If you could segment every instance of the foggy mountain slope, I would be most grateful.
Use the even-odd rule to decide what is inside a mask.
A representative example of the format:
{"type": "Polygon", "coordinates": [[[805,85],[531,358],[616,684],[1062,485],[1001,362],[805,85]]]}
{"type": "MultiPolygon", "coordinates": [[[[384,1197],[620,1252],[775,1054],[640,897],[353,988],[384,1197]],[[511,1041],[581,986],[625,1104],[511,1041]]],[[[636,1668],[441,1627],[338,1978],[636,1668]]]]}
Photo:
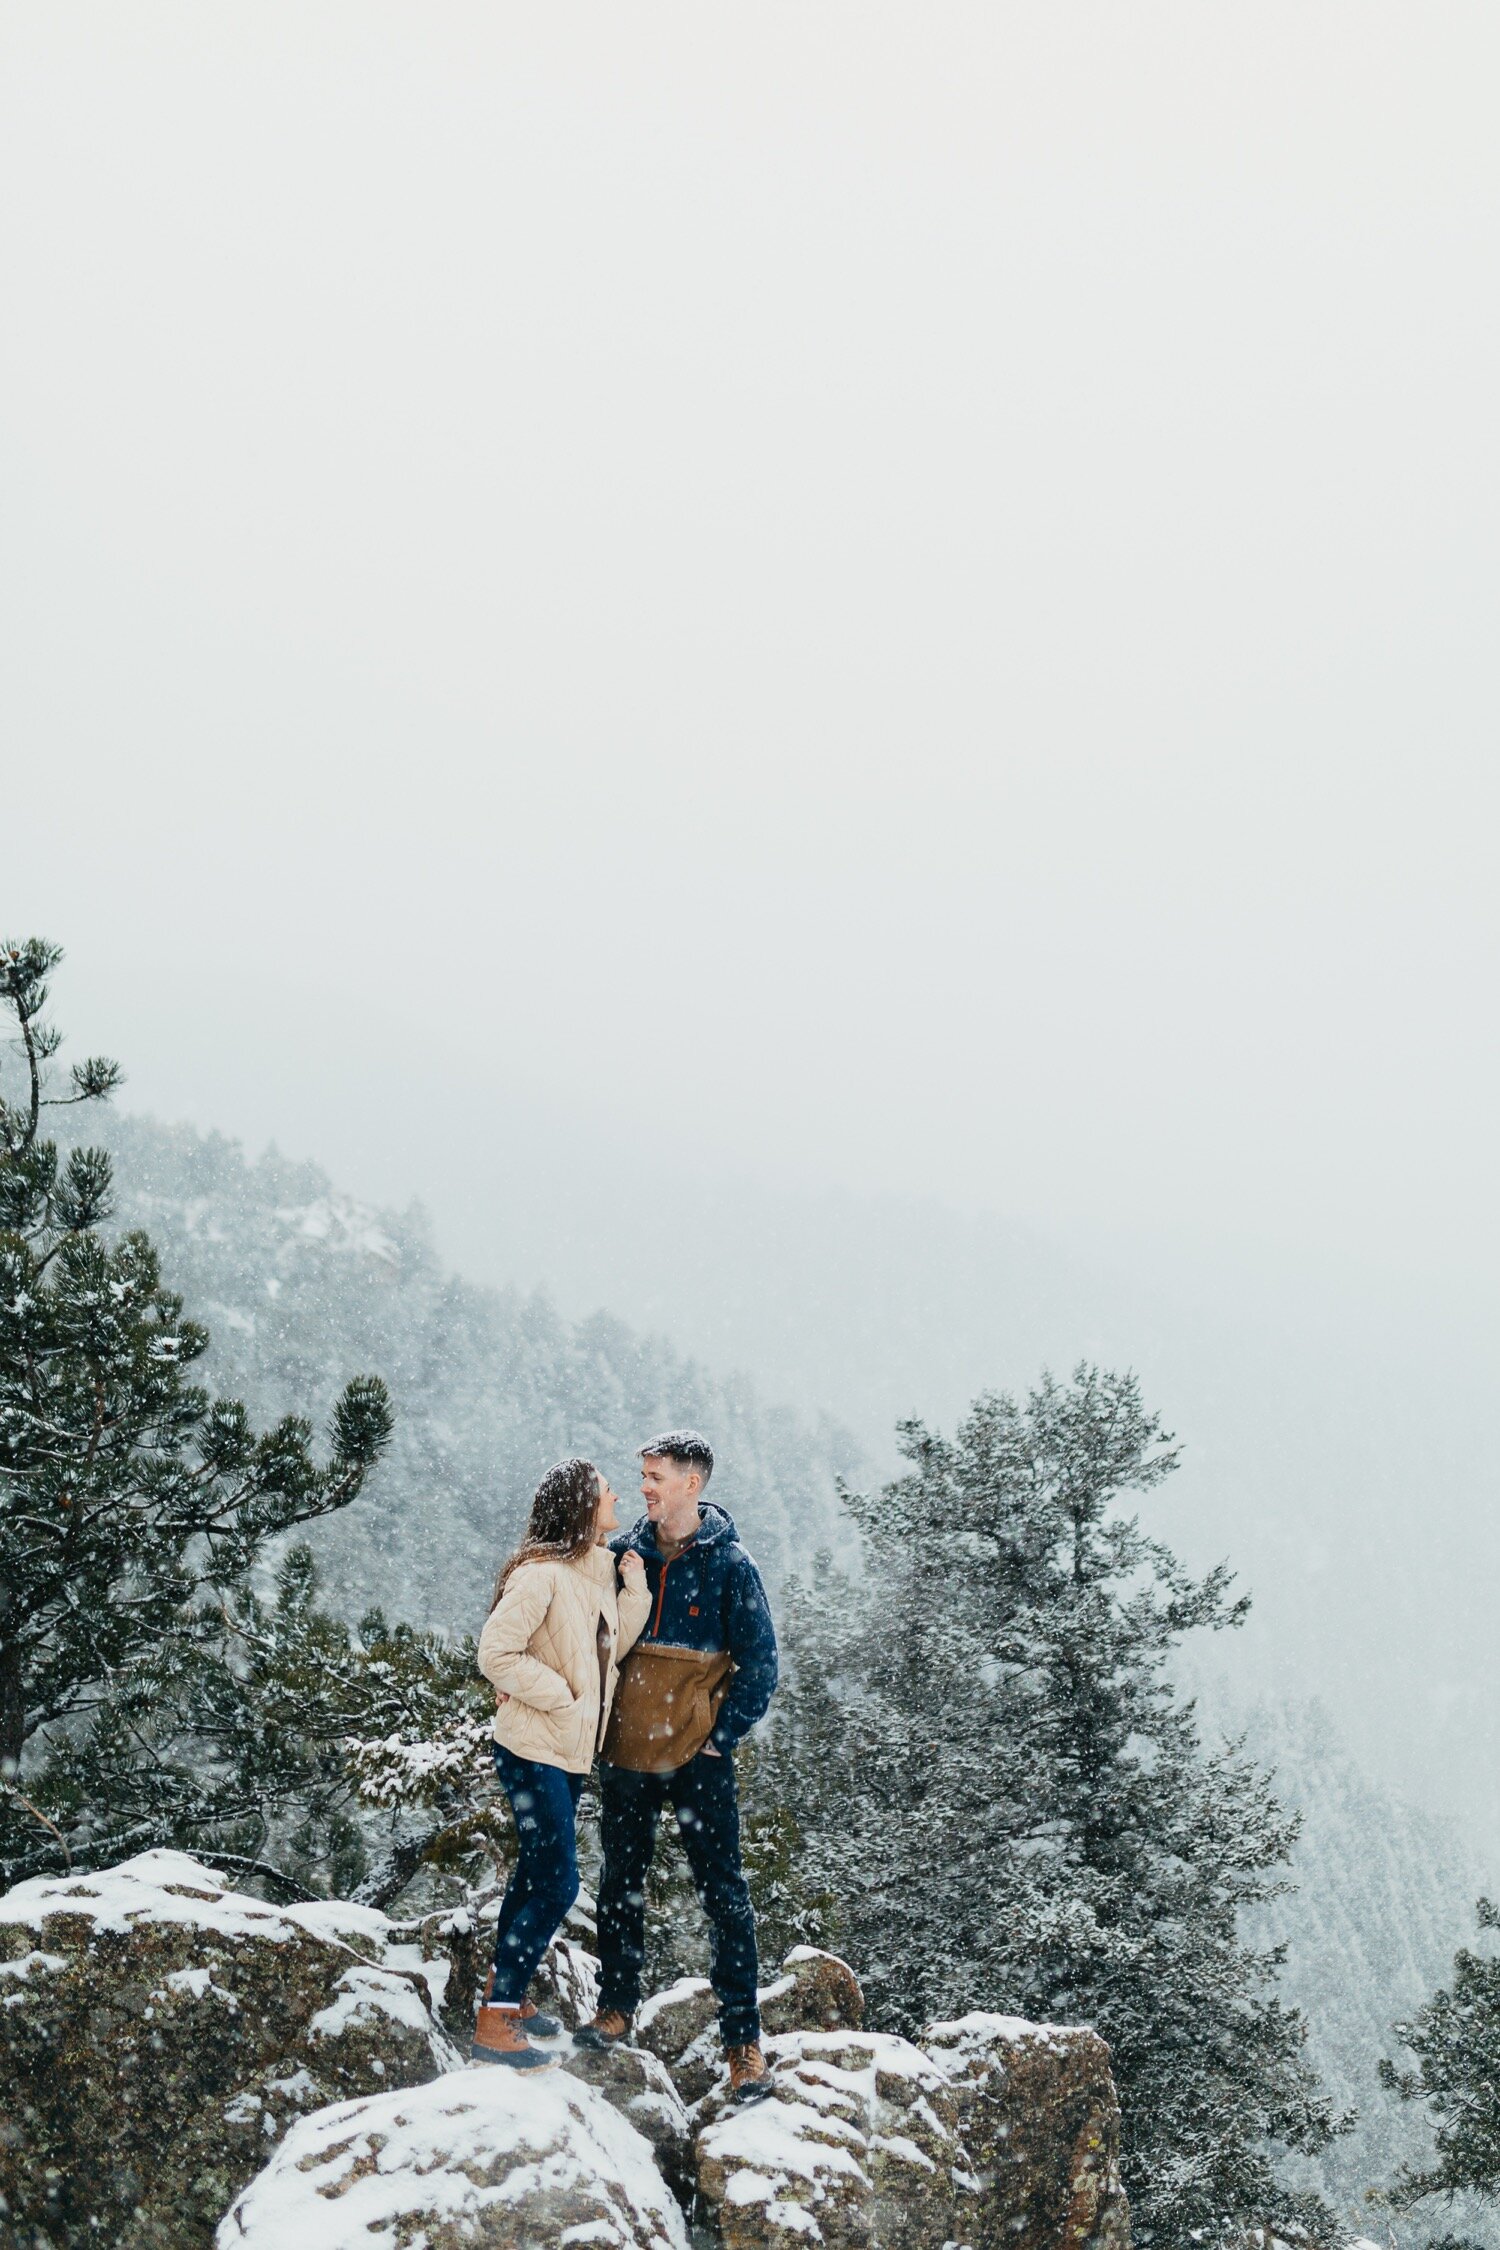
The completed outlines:
{"type": "Polygon", "coordinates": [[[201,1380],[246,1402],[259,1423],[294,1409],[322,1419],[350,1373],[377,1372],[390,1383],[398,1416],[392,1451],[355,1506],[311,1530],[333,1602],[350,1611],[375,1601],[414,1621],[473,1631],[482,1618],[497,1565],[516,1537],[540,1471],[570,1452],[595,1458],[622,1493],[627,1521],[635,1489],[634,1447],[661,1427],[694,1422],[710,1432],[720,1459],[713,1488],[774,1582],[808,1541],[833,1535],[836,1475],[860,1473],[856,1447],[830,1424],[764,1405],[747,1383],[717,1376],[605,1314],[567,1322],[544,1297],[475,1285],[443,1270],[419,1213],[377,1212],[336,1191],[320,1168],[267,1154],[252,1162],[233,1141],[138,1117],[93,1113],[87,1137],[107,1142],[116,1157],[117,1226],[144,1226],[161,1252],[165,1276],[213,1337],[201,1380]]]}
{"type": "MultiPolygon", "coordinates": [[[[322,1414],[346,1374],[367,1369],[387,1375],[398,1404],[393,1455],[354,1508],[314,1530],[333,1600],[352,1610],[374,1599],[419,1620],[472,1630],[540,1467],[567,1450],[590,1452],[622,1483],[640,1435],[666,1421],[692,1418],[713,1431],[723,1462],[715,1485],[774,1579],[838,1532],[834,1477],[867,1478],[871,1466],[833,1424],[764,1406],[747,1383],[717,1377],[608,1315],[568,1321],[544,1297],[471,1284],[443,1270],[420,1216],[377,1211],[340,1193],[318,1167],[267,1155],[253,1162],[225,1138],[98,1112],[87,1123],[116,1153],[120,1225],[145,1225],[161,1249],[167,1274],[214,1336],[205,1375],[265,1418],[299,1405],[322,1414]]],[[[1248,1731],[1252,1753],[1277,1772],[1279,1793],[1306,1816],[1293,1872],[1299,1889],[1264,1916],[1264,1932],[1289,1944],[1284,1990],[1308,2012],[1315,2065],[1339,2102],[1360,2110],[1357,2131],[1314,2167],[1317,2180],[1355,2225],[1368,2225],[1361,2198],[1425,2145],[1423,2123],[1380,2090],[1373,2065],[1393,2048],[1389,2026],[1447,1976],[1455,1946],[1472,1938],[1472,1901],[1488,1880],[1484,1850],[1471,1834],[1410,1808],[1369,1776],[1325,1715],[1274,1690],[1251,1700],[1228,1674],[1199,1682],[1207,1712],[1248,1731]]],[[[1257,1467],[1270,1478],[1287,1457],[1269,1448],[1257,1467]]],[[[1473,2221],[1475,2239],[1500,2245],[1500,2233],[1473,2221]]],[[[1259,1583],[1257,1597],[1274,1605],[1278,1587],[1259,1583]]],[[[1232,1658],[1233,1640],[1202,1654],[1232,1658]]],[[[1061,1286],[1050,1316],[1067,1317],[1061,1286]]]]}
{"type": "MultiPolygon", "coordinates": [[[[1500,1851],[1500,1661],[1487,1589],[1500,1579],[1500,1466],[1491,1443],[1493,1368],[1500,1343],[1493,1304],[1379,1272],[1356,1273],[1276,1255],[1068,1239],[931,1200],[777,1186],[654,1167],[647,1153],[576,1139],[549,1148],[519,1105],[497,1121],[496,1198],[464,1236],[467,1268],[541,1279],[568,1311],[602,1303],[716,1364],[744,1367],[768,1393],[836,1414],[886,1473],[897,1419],[912,1413],[948,1428],[981,1388],[1026,1389],[1046,1364],[1065,1372],[1083,1356],[1140,1373],[1146,1396],[1183,1440],[1182,1470],[1149,1506],[1149,1525],[1199,1569],[1227,1557],[1255,1605],[1247,1628],[1218,1645],[1217,1657],[1245,1702],[1265,1692],[1325,1700],[1362,1761],[1400,1792],[1484,1826],[1500,1851]],[[663,1266],[660,1244],[691,1239],[696,1255],[678,1270],[663,1266]]],[[[438,1186],[432,1200],[438,1239],[455,1246],[458,1232],[438,1186]]]]}
{"type": "MultiPolygon", "coordinates": [[[[449,1167],[420,1182],[439,1249],[471,1279],[443,1274],[422,1223],[379,1219],[396,1253],[351,1252],[338,1225],[322,1243],[276,1211],[309,1210],[332,1193],[320,1171],[246,1161],[218,1143],[118,1113],[109,1119],[127,1199],[156,1181],[188,1294],[205,1303],[218,1366],[268,1411],[304,1395],[300,1369],[312,1366],[318,1398],[349,1368],[390,1365],[403,1391],[397,1462],[361,1505],[359,1524],[322,1533],[331,1556],[361,1542],[360,1587],[407,1569],[412,1495],[460,1540],[463,1569],[487,1570],[495,1525],[512,1525],[540,1461],[573,1444],[595,1446],[619,1479],[639,1429],[685,1408],[732,1430],[720,1491],[745,1476],[746,1531],[777,1575],[788,1550],[831,1535],[834,1466],[862,1482],[893,1465],[893,1423],[911,1412],[947,1427],[982,1387],[1026,1388],[1044,1365],[1066,1370],[1082,1355],[1135,1370],[1184,1445],[1182,1471],[1149,1505],[1149,1525],[1197,1569],[1227,1557],[1254,1603],[1249,1625],[1214,1649],[1236,1698],[1320,1696],[1367,1771],[1412,1800],[1455,1815],[1500,1854],[1500,1666],[1486,1589],[1500,1577],[1500,1477],[1490,1443],[1490,1330],[1440,1301],[1327,1284],[1318,1290],[1275,1268],[1176,1261],[1147,1243],[1133,1264],[934,1201],[783,1189],[659,1170],[615,1147],[527,1135],[519,1110],[494,1117],[493,1192],[461,1200],[449,1167]],[[245,1203],[226,1245],[211,1241],[204,1196],[245,1203]],[[280,1260],[297,1287],[282,1312],[263,1291],[280,1260]],[[750,1384],[708,1377],[704,1368],[745,1368],[750,1384]]],[[[424,1614],[460,1622],[472,1613],[436,1583],[460,1564],[415,1558],[424,1614]]]]}
{"type": "MultiPolygon", "coordinates": [[[[1463,1944],[1480,1951],[1473,1913],[1475,1897],[1493,1889],[1496,1871],[1455,1822],[1436,1820],[1375,1786],[1357,1765],[1324,1711],[1314,1704],[1261,1703],[1243,1717],[1250,1752],[1277,1772],[1279,1796],[1304,1815],[1293,1871],[1299,1890],[1256,1914],[1256,1936],[1284,1940],[1289,1948],[1280,1987],[1308,2016],[1311,2057],[1336,2106],[1358,2110],[1356,2128],[1318,2160],[1291,2160],[1293,2167],[1325,2193],[1356,2233],[1388,2232],[1388,2214],[1374,2226],[1364,2192],[1390,2182],[1401,2164],[1431,2161],[1431,2132],[1421,2110],[1402,2104],[1378,2083],[1375,2066],[1381,2055],[1404,2061],[1390,2027],[1449,1980],[1454,1952],[1463,1944]]],[[[1489,2245],[1500,2244],[1500,2215],[1467,2201],[1435,2223],[1435,2208],[1400,2222],[1399,2239],[1419,2241],[1447,2228],[1489,2245]]]]}

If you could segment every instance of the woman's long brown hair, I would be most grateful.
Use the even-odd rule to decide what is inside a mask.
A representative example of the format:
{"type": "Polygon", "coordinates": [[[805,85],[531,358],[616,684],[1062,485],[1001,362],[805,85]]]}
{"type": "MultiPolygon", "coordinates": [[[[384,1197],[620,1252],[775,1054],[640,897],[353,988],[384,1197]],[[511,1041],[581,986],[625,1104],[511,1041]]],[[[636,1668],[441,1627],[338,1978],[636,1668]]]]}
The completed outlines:
{"type": "Polygon", "coordinates": [[[602,1479],[594,1465],[587,1460],[569,1459],[551,1468],[537,1486],[523,1540],[503,1565],[497,1578],[491,1609],[499,1603],[510,1574],[523,1563],[541,1560],[573,1561],[587,1551],[593,1542],[602,1479]]]}

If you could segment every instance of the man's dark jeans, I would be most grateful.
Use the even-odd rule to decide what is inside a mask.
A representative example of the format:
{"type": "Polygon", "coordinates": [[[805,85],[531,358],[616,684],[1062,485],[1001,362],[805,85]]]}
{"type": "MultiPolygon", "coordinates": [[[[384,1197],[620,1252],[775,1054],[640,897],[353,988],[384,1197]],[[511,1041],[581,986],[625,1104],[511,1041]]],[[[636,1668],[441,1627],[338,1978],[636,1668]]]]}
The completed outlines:
{"type": "Polygon", "coordinates": [[[736,1779],[732,1757],[700,1754],[679,1770],[665,1775],[636,1772],[601,1762],[603,1869],[597,1922],[601,1962],[600,2007],[632,2017],[639,2003],[644,1956],[644,1894],[662,1805],[670,1800],[701,1905],[710,1925],[711,1982],[718,2002],[721,2034],[726,2047],[759,2039],[758,1968],[754,1915],[741,1863],[736,1779]]]}
{"type": "Polygon", "coordinates": [[[576,1852],[576,1809],[585,1776],[542,1763],[521,1759],[498,1743],[494,1747],[495,1767],[513,1809],[519,1847],[518,1864],[504,1894],[497,1927],[492,2001],[519,2005],[548,1945],[578,1896],[579,1880],[576,1852]]]}

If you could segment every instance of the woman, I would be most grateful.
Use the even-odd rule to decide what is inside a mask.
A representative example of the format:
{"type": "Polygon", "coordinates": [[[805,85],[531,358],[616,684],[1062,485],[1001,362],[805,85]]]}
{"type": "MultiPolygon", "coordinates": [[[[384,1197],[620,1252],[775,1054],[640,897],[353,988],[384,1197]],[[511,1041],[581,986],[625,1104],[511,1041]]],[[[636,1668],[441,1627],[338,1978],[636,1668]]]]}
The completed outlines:
{"type": "Polygon", "coordinates": [[[558,2036],[561,2027],[526,2002],[526,1990],[545,1951],[577,1896],[576,1806],[609,1718],[621,1658],[641,1634],[649,1608],[643,1564],[634,1553],[621,1558],[618,1593],[615,1557],[602,1542],[617,1525],[617,1496],[590,1462],[571,1459],[550,1470],[537,1487],[524,1540],[501,1570],[490,1615],[480,1636],[477,1665],[498,1691],[493,1758],[514,1814],[520,1855],[500,1909],[493,1971],[470,2051],[474,2060],[531,2069],[551,2067],[552,2059],[529,2044],[525,2026],[541,2037],[558,2036]]]}

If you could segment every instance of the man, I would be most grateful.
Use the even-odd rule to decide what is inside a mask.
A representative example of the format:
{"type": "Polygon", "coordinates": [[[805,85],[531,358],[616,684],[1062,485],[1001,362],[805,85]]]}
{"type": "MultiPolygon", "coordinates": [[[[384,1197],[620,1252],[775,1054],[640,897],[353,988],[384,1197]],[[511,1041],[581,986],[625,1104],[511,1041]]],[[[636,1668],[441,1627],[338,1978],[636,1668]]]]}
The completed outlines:
{"type": "Polygon", "coordinates": [[[761,1577],[725,1509],[701,1499],[714,1467],[712,1449],[697,1431],[678,1431],[655,1438],[640,1449],[645,1516],[610,1546],[642,1557],[651,1604],[645,1629],[625,1660],[601,1758],[603,1869],[599,1899],[600,2005],[592,2023],[577,2034],[578,2044],[607,2048],[626,2038],[640,1998],[644,1953],[644,1895],[662,1805],[670,1801],[710,1933],[711,1971],[733,2100],[744,2103],[770,2092],[757,2003],[758,1965],[754,1913],[741,1863],[733,1747],[764,1715],[778,1679],[775,1634],[761,1577]]]}

